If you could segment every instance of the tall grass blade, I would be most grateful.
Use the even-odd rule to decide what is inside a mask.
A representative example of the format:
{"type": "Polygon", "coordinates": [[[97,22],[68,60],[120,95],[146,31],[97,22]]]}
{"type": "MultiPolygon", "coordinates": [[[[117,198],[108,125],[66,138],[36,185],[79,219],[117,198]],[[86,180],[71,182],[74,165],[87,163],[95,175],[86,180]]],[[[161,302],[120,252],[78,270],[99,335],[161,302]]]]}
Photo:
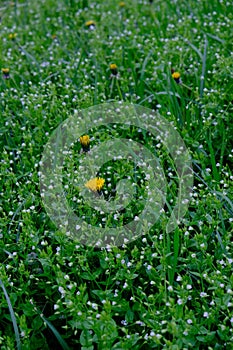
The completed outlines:
{"type": "Polygon", "coordinates": [[[179,229],[175,229],[174,235],[173,248],[173,254],[172,265],[172,269],[170,270],[169,279],[169,283],[172,285],[174,281],[175,274],[177,267],[178,258],[179,252],[180,241],[179,234],[179,229]]]}
{"type": "Polygon", "coordinates": [[[216,36],[209,33],[206,33],[207,36],[221,43],[222,44],[226,43],[225,42],[225,40],[223,40],[216,36]]]}
{"type": "Polygon", "coordinates": [[[209,148],[211,164],[212,166],[214,179],[218,182],[220,178],[219,172],[216,165],[216,161],[214,151],[212,144],[211,136],[209,132],[209,134],[207,139],[207,143],[209,148]]]}
{"type": "Polygon", "coordinates": [[[41,314],[40,315],[43,320],[51,330],[61,346],[64,350],[71,350],[67,343],[64,340],[54,326],[41,314]]]}
{"type": "Polygon", "coordinates": [[[203,61],[203,57],[202,53],[198,50],[198,48],[189,41],[187,40],[183,37],[180,37],[195,51],[202,61],[203,61]]]}
{"type": "Polygon", "coordinates": [[[202,70],[200,84],[200,96],[202,99],[203,95],[204,87],[205,75],[206,67],[207,53],[208,41],[205,35],[204,52],[202,58],[202,70]]]}
{"type": "Polygon", "coordinates": [[[16,341],[17,345],[17,350],[21,350],[21,345],[19,332],[16,320],[11,302],[7,292],[3,283],[1,279],[0,280],[0,285],[3,290],[5,298],[7,302],[10,313],[11,319],[12,321],[15,334],[16,341]]]}

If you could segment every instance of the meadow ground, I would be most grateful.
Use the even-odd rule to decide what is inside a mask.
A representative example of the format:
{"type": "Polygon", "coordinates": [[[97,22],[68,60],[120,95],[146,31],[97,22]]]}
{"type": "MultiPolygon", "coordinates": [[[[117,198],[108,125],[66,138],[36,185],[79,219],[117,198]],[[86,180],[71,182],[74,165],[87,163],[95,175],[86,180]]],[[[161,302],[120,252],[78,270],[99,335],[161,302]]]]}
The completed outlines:
{"type": "MultiPolygon", "coordinates": [[[[1,29],[0,83],[1,95],[1,146],[0,317],[0,346],[2,350],[21,349],[83,349],[119,350],[126,349],[232,349],[233,339],[233,146],[233,79],[233,7],[231,1],[165,0],[100,1],[76,0],[2,1],[0,5],[1,29]],[[140,105],[160,114],[178,131],[191,155],[194,181],[187,212],[181,224],[171,232],[166,232],[166,226],[177,199],[180,178],[171,156],[162,143],[146,131],[120,124],[109,127],[92,127],[88,132],[89,139],[84,137],[82,146],[78,140],[65,158],[63,177],[64,193],[74,211],[90,225],[101,227],[109,223],[116,228],[136,217],[142,208],[141,198],[147,198],[148,180],[144,170],[137,167],[128,159],[114,159],[103,165],[98,174],[106,183],[98,183],[100,195],[107,201],[113,196],[118,182],[127,177],[134,185],[138,197],[124,212],[107,215],[91,209],[81,197],[80,190],[70,179],[82,179],[82,163],[94,147],[116,138],[126,138],[138,141],[159,157],[167,184],[167,196],[159,218],[146,234],[150,222],[143,222],[140,238],[117,246],[107,245],[101,249],[83,244],[52,222],[43,204],[39,186],[41,157],[46,143],[54,130],[69,117],[86,108],[114,101],[123,101],[140,105]],[[82,147],[90,148],[89,153],[80,151],[82,147]]],[[[91,182],[89,188],[97,186],[91,182]]]]}

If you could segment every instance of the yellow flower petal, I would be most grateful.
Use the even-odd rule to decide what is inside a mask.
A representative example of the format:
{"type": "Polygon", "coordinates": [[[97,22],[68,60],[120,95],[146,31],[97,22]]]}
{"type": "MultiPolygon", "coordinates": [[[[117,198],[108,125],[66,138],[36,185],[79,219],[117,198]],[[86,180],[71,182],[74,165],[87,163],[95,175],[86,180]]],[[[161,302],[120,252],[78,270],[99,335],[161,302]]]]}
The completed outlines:
{"type": "Polygon", "coordinates": [[[103,188],[105,181],[103,178],[99,178],[98,177],[94,178],[88,181],[85,185],[85,187],[86,187],[92,191],[94,192],[101,191],[102,187],[103,188]]]}
{"type": "Polygon", "coordinates": [[[179,79],[181,75],[179,72],[174,72],[172,75],[173,78],[175,79],[179,79]]]}

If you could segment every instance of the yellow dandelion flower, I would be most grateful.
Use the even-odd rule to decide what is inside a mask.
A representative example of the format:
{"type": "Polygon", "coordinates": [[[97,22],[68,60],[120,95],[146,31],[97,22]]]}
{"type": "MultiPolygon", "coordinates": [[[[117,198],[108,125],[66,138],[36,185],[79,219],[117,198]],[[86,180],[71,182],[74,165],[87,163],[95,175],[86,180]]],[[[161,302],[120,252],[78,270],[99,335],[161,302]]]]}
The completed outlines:
{"type": "Polygon", "coordinates": [[[91,179],[85,184],[85,188],[86,187],[90,190],[94,192],[100,192],[102,189],[104,185],[105,181],[103,178],[99,178],[97,177],[92,179],[91,179]]]}
{"type": "Polygon", "coordinates": [[[10,69],[8,68],[2,68],[1,70],[3,74],[9,74],[10,69]]]}
{"type": "Polygon", "coordinates": [[[16,38],[17,34],[15,33],[10,33],[8,36],[8,37],[10,40],[14,40],[16,38]]]}
{"type": "Polygon", "coordinates": [[[117,65],[115,63],[111,63],[113,64],[110,64],[110,68],[111,72],[113,75],[117,75],[118,71],[117,69],[117,65]]]}
{"type": "Polygon", "coordinates": [[[10,77],[10,69],[8,68],[3,68],[1,69],[3,76],[4,79],[9,79],[10,77]]]}
{"type": "Polygon", "coordinates": [[[113,63],[114,64],[110,64],[110,69],[112,70],[117,69],[117,65],[113,63]]]}
{"type": "Polygon", "coordinates": [[[172,74],[172,76],[176,83],[179,84],[181,83],[181,77],[180,79],[181,75],[179,72],[175,71],[173,71],[172,74]]]}
{"type": "Polygon", "coordinates": [[[125,2],[121,1],[120,3],[119,1],[119,6],[121,7],[125,7],[126,3],[125,5],[125,2]]]}
{"type": "Polygon", "coordinates": [[[180,74],[179,72],[174,72],[172,75],[173,78],[175,79],[179,79],[181,75],[180,74]]]}
{"type": "Polygon", "coordinates": [[[86,22],[85,25],[90,28],[91,27],[95,27],[95,22],[92,20],[90,20],[86,22]]]}
{"type": "Polygon", "coordinates": [[[90,146],[90,137],[88,135],[84,135],[80,137],[80,143],[84,151],[87,152],[89,150],[90,146]]]}

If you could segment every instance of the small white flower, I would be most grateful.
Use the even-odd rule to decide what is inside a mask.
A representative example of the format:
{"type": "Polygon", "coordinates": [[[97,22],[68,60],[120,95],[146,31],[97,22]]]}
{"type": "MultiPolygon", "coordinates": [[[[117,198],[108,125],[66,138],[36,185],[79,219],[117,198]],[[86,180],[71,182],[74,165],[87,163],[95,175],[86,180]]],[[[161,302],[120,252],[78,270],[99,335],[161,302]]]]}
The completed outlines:
{"type": "Polygon", "coordinates": [[[62,299],[65,295],[65,291],[63,287],[59,286],[59,288],[58,289],[61,294],[62,299]]]}
{"type": "Polygon", "coordinates": [[[59,289],[58,287],[59,292],[63,294],[64,292],[65,294],[65,291],[63,287],[59,286],[59,289]]]}

